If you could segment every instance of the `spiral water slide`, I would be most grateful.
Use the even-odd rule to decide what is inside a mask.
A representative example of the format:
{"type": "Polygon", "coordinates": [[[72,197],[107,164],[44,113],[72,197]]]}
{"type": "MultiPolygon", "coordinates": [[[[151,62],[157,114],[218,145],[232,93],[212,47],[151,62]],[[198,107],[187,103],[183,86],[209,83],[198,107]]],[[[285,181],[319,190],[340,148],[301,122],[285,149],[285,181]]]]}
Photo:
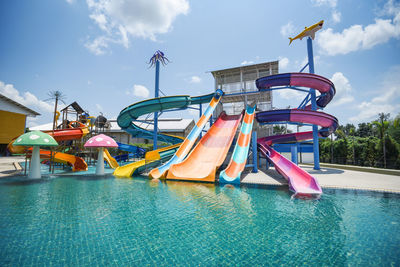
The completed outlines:
{"type": "Polygon", "coordinates": [[[201,96],[193,97],[186,95],[155,98],[139,102],[129,106],[121,111],[117,119],[118,125],[124,130],[129,133],[134,137],[153,139],[153,132],[145,129],[139,125],[138,118],[143,115],[171,110],[185,109],[192,105],[210,103],[205,112],[184,141],[182,137],[162,134],[157,135],[159,139],[174,145],[146,153],[144,160],[118,167],[113,174],[118,177],[130,177],[135,174],[139,174],[149,168],[153,168],[160,164],[166,160],[171,159],[167,163],[154,171],[152,177],[159,178],[165,172],[162,170],[168,170],[171,163],[176,161],[176,154],[180,153],[181,156],[185,156],[190,150],[212,113],[222,94],[222,90],[215,93],[201,96]]]}
{"type": "MultiPolygon", "coordinates": [[[[305,140],[309,140],[313,138],[313,131],[306,132],[294,133],[282,135],[265,137],[257,139],[258,146],[260,151],[269,161],[273,163],[277,171],[288,180],[290,190],[299,195],[318,195],[322,194],[322,190],[315,178],[292,162],[281,155],[270,146],[275,143],[292,142],[297,142],[305,140]]],[[[295,86],[311,88],[318,90],[321,94],[317,101],[317,108],[324,108],[332,99],[336,92],[334,85],[330,80],[318,75],[305,73],[286,73],[259,78],[256,83],[257,88],[261,91],[277,86],[295,86]]],[[[318,125],[322,127],[318,133],[320,137],[327,137],[338,128],[338,120],[334,116],[321,112],[311,110],[310,104],[303,109],[291,109],[275,110],[260,112],[256,114],[256,120],[260,123],[287,122],[295,122],[318,125]]]]}

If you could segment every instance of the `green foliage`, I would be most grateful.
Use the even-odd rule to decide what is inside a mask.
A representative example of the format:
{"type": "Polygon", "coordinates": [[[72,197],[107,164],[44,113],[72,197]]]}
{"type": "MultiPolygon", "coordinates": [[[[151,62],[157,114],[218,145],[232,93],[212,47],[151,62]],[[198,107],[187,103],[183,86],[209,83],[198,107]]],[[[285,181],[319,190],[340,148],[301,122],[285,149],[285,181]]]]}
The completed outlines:
{"type": "Polygon", "coordinates": [[[362,137],[377,136],[377,130],[374,128],[372,123],[360,123],[359,125],[358,123],[358,128],[355,133],[356,136],[362,137]]]}
{"type": "Polygon", "coordinates": [[[275,125],[274,124],[273,129],[274,134],[278,135],[287,133],[291,133],[292,132],[289,128],[288,130],[287,127],[283,125],[275,125]]]}

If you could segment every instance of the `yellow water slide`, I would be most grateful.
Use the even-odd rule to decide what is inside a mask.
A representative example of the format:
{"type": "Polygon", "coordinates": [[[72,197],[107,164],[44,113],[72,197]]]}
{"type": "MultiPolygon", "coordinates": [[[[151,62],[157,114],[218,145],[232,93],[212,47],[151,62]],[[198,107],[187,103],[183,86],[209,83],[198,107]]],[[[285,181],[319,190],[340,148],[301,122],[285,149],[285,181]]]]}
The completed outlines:
{"type": "Polygon", "coordinates": [[[119,165],[115,158],[111,156],[111,155],[107,149],[104,149],[104,158],[111,168],[115,169],[119,167],[119,165]]]}
{"type": "Polygon", "coordinates": [[[114,176],[119,177],[132,177],[133,174],[139,174],[143,172],[147,168],[154,168],[154,165],[160,164],[160,161],[169,159],[175,152],[179,147],[181,143],[147,152],[145,155],[145,159],[135,162],[122,166],[117,167],[114,172],[114,176]]]}

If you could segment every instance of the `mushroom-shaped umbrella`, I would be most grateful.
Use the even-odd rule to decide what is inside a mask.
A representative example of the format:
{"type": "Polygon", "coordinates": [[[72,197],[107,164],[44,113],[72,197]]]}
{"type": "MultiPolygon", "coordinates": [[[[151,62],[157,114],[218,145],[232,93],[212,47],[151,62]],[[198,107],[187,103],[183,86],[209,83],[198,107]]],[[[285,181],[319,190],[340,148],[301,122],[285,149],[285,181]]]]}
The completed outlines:
{"type": "Polygon", "coordinates": [[[104,147],[118,147],[118,144],[110,137],[103,134],[99,134],[90,138],[85,144],[84,146],[87,147],[94,147],[99,148],[98,157],[96,165],[96,175],[103,175],[104,173],[104,155],[103,153],[104,147]]]}
{"type": "Polygon", "coordinates": [[[33,131],[24,134],[20,136],[15,140],[13,145],[18,146],[32,146],[33,148],[29,172],[28,177],[31,178],[41,178],[40,165],[40,146],[58,146],[58,144],[53,137],[47,134],[40,131],[33,131]]]}

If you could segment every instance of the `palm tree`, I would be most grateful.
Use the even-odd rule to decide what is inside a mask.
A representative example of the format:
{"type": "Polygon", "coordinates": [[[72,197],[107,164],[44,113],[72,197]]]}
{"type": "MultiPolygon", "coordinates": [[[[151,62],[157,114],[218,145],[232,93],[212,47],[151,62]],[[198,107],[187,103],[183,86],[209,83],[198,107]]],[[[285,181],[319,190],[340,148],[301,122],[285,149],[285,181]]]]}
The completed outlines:
{"type": "Polygon", "coordinates": [[[386,133],[389,127],[390,123],[387,119],[389,118],[390,114],[379,113],[379,117],[378,121],[373,121],[373,125],[375,125],[378,129],[380,136],[382,144],[383,150],[384,168],[386,168],[386,148],[385,141],[386,133]]]}
{"type": "Polygon", "coordinates": [[[48,92],[48,94],[49,98],[44,101],[55,100],[55,104],[53,120],[53,131],[55,130],[56,126],[56,115],[57,111],[58,101],[60,101],[65,104],[64,99],[65,101],[66,96],[60,91],[56,90],[48,92]]]}

